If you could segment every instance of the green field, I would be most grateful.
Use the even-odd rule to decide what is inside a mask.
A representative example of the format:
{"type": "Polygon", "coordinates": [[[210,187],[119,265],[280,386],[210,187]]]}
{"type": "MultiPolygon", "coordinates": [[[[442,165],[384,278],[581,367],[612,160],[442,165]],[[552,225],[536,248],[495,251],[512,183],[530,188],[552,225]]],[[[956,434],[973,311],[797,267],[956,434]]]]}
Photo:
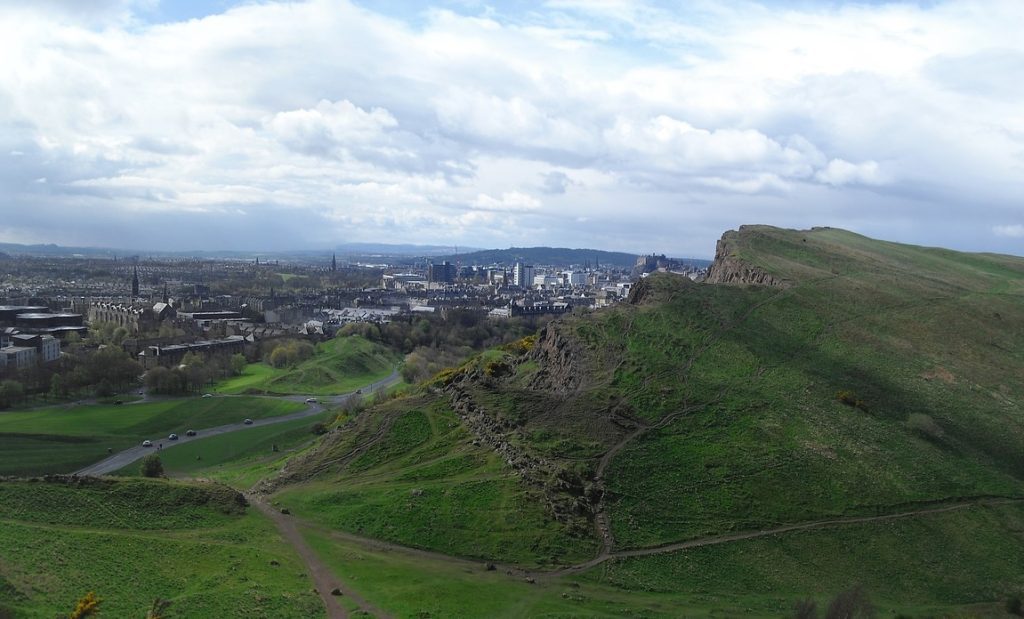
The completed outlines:
{"type": "Polygon", "coordinates": [[[171,616],[204,619],[263,617],[303,618],[324,616],[323,609],[298,559],[280,538],[271,524],[239,503],[239,495],[223,486],[144,480],[80,480],[76,482],[0,481],[0,616],[51,619],[58,613],[69,613],[81,596],[92,590],[103,600],[100,608],[102,617],[142,617],[156,597],[172,600],[171,616]]]}
{"type": "MultiPolygon", "coordinates": [[[[167,475],[171,477],[198,477],[216,480],[240,489],[246,489],[260,479],[276,473],[286,459],[303,447],[313,442],[315,438],[311,431],[314,424],[332,421],[337,414],[331,412],[325,412],[318,415],[284,422],[278,424],[248,428],[242,431],[208,437],[174,446],[159,453],[167,475]],[[275,444],[279,452],[272,451],[275,444]]],[[[134,476],[139,474],[140,463],[132,463],[115,474],[134,476]]]]}
{"type": "Polygon", "coordinates": [[[230,378],[218,384],[212,391],[223,394],[334,395],[347,393],[389,376],[400,359],[399,355],[378,344],[357,336],[335,338],[317,345],[315,355],[293,367],[274,368],[265,363],[250,363],[240,376],[230,378]]]}
{"type": "Polygon", "coordinates": [[[215,397],[179,399],[119,405],[86,405],[0,413],[0,475],[33,475],[71,472],[106,457],[108,448],[116,452],[138,444],[145,439],[159,440],[172,432],[181,433],[190,428],[201,429],[237,422],[247,417],[255,419],[294,413],[305,408],[301,403],[266,398],[244,397],[215,397]]]}

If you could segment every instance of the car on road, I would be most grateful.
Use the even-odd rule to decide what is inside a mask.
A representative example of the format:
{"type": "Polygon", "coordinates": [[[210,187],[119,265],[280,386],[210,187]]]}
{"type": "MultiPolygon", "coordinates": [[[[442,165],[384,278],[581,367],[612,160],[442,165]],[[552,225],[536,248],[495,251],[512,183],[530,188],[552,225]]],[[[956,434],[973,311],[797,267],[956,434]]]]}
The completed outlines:
{"type": "Polygon", "coordinates": [[[193,437],[191,436],[196,436],[196,434],[197,434],[195,430],[190,429],[186,431],[186,436],[193,437]]]}
{"type": "Polygon", "coordinates": [[[149,440],[145,440],[142,442],[142,446],[145,447],[150,447],[152,446],[152,442],[149,440]]]}
{"type": "Polygon", "coordinates": [[[361,394],[362,392],[362,390],[360,389],[358,389],[354,392],[357,394],[361,394]]]}
{"type": "Polygon", "coordinates": [[[209,393],[204,393],[202,397],[204,398],[208,398],[213,397],[213,394],[209,393]]]}
{"type": "Polygon", "coordinates": [[[168,436],[168,440],[175,441],[177,441],[179,437],[178,436],[177,434],[173,433],[172,433],[168,436]]]}
{"type": "Polygon", "coordinates": [[[246,425],[251,425],[253,424],[253,420],[249,418],[246,418],[243,423],[246,425]]]}
{"type": "Polygon", "coordinates": [[[114,403],[116,405],[122,405],[123,403],[123,401],[119,399],[120,400],[115,400],[114,403]]]}
{"type": "Polygon", "coordinates": [[[312,398],[308,398],[304,401],[307,403],[317,403],[317,400],[318,399],[310,397],[312,398]]]}

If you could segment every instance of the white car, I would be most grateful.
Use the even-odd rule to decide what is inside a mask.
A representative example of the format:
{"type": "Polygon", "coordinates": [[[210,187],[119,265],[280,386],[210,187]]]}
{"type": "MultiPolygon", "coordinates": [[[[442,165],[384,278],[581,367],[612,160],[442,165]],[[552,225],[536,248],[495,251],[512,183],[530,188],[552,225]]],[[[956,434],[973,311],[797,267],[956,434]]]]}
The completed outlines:
{"type": "Polygon", "coordinates": [[[149,440],[145,440],[142,442],[142,446],[145,447],[150,447],[152,446],[152,442],[149,440]]]}
{"type": "Polygon", "coordinates": [[[204,398],[208,398],[213,397],[213,394],[209,393],[207,393],[202,396],[204,398]]]}
{"type": "Polygon", "coordinates": [[[307,403],[317,403],[317,400],[318,399],[310,397],[312,398],[308,398],[304,401],[307,403]]]}

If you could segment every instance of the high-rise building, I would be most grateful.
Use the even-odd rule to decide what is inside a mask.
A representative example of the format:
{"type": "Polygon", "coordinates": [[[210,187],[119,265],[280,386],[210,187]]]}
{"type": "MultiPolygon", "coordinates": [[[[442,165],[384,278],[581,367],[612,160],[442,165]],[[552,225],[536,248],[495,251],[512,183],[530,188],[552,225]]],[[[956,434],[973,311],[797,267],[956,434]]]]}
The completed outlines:
{"type": "Polygon", "coordinates": [[[527,288],[531,286],[534,278],[535,270],[533,265],[526,265],[516,262],[513,273],[513,283],[521,288],[527,288]]]}
{"type": "Polygon", "coordinates": [[[133,269],[133,276],[131,281],[132,297],[135,298],[139,296],[140,287],[137,269],[137,265],[133,269]]]}
{"type": "Polygon", "coordinates": [[[430,264],[429,269],[430,281],[434,283],[443,284],[450,284],[454,283],[457,275],[457,266],[446,261],[440,264],[430,264]]]}

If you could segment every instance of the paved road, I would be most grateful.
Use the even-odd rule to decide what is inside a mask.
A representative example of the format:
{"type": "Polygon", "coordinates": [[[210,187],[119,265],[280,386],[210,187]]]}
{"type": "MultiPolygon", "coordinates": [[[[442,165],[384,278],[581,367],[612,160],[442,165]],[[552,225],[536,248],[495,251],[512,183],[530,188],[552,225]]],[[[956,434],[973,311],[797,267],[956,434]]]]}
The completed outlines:
{"type": "MultiPolygon", "coordinates": [[[[241,422],[203,429],[196,429],[197,435],[193,437],[185,436],[185,430],[179,430],[179,440],[172,441],[159,437],[151,438],[153,447],[136,446],[112,455],[105,459],[79,470],[74,474],[95,476],[108,474],[124,467],[152,453],[159,453],[157,445],[162,444],[164,450],[193,441],[247,429],[277,424],[293,420],[317,415],[325,410],[325,404],[334,405],[342,404],[359,392],[351,392],[335,396],[310,396],[304,395],[282,396],[254,396],[303,402],[308,398],[316,398],[318,402],[309,404],[305,410],[286,415],[253,420],[253,424],[247,425],[241,422]]],[[[391,386],[401,379],[397,370],[386,378],[362,388],[360,392],[366,394],[391,386]]],[[[218,397],[240,397],[238,396],[214,396],[218,397]]]]}

